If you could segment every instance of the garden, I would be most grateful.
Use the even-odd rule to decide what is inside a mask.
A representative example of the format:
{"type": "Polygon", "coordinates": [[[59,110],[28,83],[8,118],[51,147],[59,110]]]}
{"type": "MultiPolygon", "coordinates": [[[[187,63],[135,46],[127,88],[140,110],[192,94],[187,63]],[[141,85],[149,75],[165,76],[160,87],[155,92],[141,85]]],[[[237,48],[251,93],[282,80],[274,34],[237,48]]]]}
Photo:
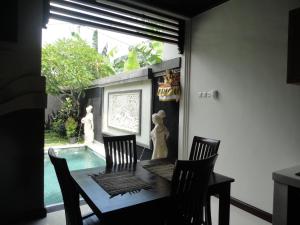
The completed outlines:
{"type": "Polygon", "coordinates": [[[83,115],[81,101],[85,96],[85,90],[91,85],[94,80],[124,72],[126,72],[162,62],[163,44],[156,41],[151,41],[143,42],[133,46],[129,46],[127,54],[120,57],[115,56],[118,51],[118,47],[113,47],[109,50],[107,43],[104,48],[100,50],[98,48],[98,35],[96,29],[93,36],[93,43],[90,44],[86,41],[77,33],[73,32],[70,38],[65,38],[59,39],[53,43],[45,45],[42,50],[42,73],[46,78],[46,90],[48,95],[54,96],[60,103],[60,107],[57,111],[53,111],[48,117],[45,124],[45,146],[63,145],[70,143],[81,143],[83,131],[80,120],[83,115]]]}

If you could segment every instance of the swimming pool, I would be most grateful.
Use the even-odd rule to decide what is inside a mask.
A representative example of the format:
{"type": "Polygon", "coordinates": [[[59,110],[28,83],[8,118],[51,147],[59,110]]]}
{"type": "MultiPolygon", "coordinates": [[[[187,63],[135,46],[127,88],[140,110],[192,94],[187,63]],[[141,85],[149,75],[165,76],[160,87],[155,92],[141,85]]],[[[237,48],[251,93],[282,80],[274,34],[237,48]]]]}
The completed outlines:
{"type": "MultiPolygon", "coordinates": [[[[57,155],[60,157],[66,158],[70,171],[101,166],[105,165],[105,159],[101,156],[90,149],[86,146],[81,146],[83,147],[79,147],[65,148],[59,149],[55,148],[57,155]]],[[[48,154],[45,154],[44,161],[44,201],[46,206],[60,203],[63,201],[58,181],[52,164],[50,161],[48,154]]]]}

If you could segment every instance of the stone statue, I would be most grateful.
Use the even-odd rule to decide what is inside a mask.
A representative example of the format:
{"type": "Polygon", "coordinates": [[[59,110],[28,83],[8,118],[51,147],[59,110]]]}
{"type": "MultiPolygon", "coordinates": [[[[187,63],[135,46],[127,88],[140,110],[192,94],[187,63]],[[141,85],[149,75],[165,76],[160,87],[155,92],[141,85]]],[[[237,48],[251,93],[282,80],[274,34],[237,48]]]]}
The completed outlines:
{"type": "Polygon", "coordinates": [[[169,136],[169,132],[165,125],[164,126],[163,119],[166,117],[165,112],[166,111],[160,110],[158,112],[153,114],[152,117],[152,122],[153,122],[155,126],[151,132],[150,134],[153,144],[154,148],[153,150],[152,159],[165,158],[167,157],[168,153],[167,145],[166,142],[166,138],[167,140],[169,136]]]}
{"type": "Polygon", "coordinates": [[[93,143],[94,139],[94,128],[93,117],[93,113],[91,112],[93,107],[90,105],[86,107],[86,116],[82,118],[81,123],[85,124],[84,125],[84,143],[87,144],[93,143]]]}

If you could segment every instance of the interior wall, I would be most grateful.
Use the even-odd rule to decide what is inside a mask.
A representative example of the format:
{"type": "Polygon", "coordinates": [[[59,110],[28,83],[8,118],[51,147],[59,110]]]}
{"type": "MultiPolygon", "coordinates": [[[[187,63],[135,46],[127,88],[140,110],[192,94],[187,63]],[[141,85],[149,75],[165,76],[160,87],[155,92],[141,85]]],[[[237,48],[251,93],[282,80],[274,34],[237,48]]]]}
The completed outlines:
{"type": "Polygon", "coordinates": [[[35,74],[40,74],[41,69],[41,58],[40,54],[41,48],[41,38],[42,16],[42,1],[38,0],[33,0],[31,1],[18,1],[18,40],[15,42],[0,42],[0,63],[1,67],[0,76],[0,84],[7,79],[13,79],[21,75],[35,72],[35,74]]]}
{"type": "MultiPolygon", "coordinates": [[[[19,220],[45,215],[43,199],[43,135],[44,109],[29,109],[15,112],[0,116],[0,139],[1,147],[0,168],[1,184],[0,186],[1,200],[0,212],[1,224],[9,224],[19,220]]],[[[18,40],[15,42],[0,42],[0,86],[9,80],[13,80],[18,77],[26,74],[40,76],[41,66],[41,39],[42,17],[42,1],[38,0],[33,0],[29,1],[18,1],[18,40]]]]}
{"type": "Polygon", "coordinates": [[[265,0],[231,0],[194,18],[192,25],[190,98],[189,131],[189,147],[194,135],[220,139],[221,143],[215,170],[225,175],[235,178],[232,188],[232,196],[268,212],[272,212],[273,190],[272,172],[284,168],[299,164],[300,160],[299,142],[300,138],[300,86],[286,84],[287,66],[288,10],[300,7],[300,0],[281,0],[277,1],[265,0]],[[199,98],[196,92],[209,90],[216,88],[219,92],[219,98],[215,100],[211,98],[199,98]]]}

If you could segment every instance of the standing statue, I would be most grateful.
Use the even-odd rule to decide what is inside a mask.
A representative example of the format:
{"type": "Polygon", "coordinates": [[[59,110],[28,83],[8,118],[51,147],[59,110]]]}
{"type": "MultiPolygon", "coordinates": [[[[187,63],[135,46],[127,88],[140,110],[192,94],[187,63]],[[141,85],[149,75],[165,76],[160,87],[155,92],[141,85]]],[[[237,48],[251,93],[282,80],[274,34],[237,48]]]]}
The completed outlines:
{"type": "Polygon", "coordinates": [[[84,125],[84,143],[87,144],[93,143],[94,139],[94,128],[93,117],[93,113],[91,112],[93,107],[90,105],[86,107],[86,116],[81,119],[81,123],[85,124],[84,125]]]}
{"type": "Polygon", "coordinates": [[[167,145],[166,142],[166,138],[167,140],[169,136],[169,132],[165,125],[164,126],[163,119],[166,117],[165,112],[166,111],[160,110],[158,112],[153,114],[152,117],[152,122],[153,122],[155,126],[151,132],[150,134],[153,144],[154,148],[153,150],[152,159],[165,158],[167,157],[168,153],[167,145]]]}

